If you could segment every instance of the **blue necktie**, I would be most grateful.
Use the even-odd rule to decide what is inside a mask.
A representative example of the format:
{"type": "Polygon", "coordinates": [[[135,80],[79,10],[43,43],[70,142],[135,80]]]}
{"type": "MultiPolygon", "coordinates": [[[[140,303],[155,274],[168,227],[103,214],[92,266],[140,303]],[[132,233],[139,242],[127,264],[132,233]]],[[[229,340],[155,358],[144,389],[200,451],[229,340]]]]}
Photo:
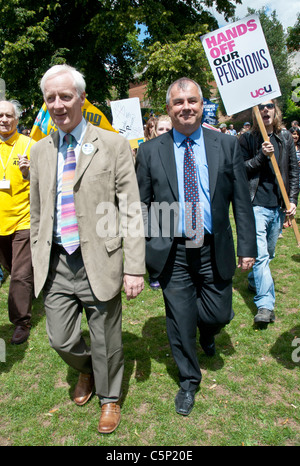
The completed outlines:
{"type": "Polygon", "coordinates": [[[184,140],[186,146],[184,156],[184,190],[185,212],[185,230],[186,236],[192,240],[194,246],[198,247],[202,246],[204,238],[204,234],[203,219],[200,206],[200,199],[197,178],[197,173],[195,157],[192,147],[192,141],[189,137],[184,140]]]}

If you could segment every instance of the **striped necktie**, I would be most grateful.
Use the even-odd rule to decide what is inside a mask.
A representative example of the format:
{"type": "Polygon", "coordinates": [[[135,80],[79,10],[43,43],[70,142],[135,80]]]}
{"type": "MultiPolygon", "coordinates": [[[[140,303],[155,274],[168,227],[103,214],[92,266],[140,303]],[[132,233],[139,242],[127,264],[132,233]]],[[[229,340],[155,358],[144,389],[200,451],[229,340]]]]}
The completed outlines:
{"type": "Polygon", "coordinates": [[[199,192],[197,178],[197,174],[195,157],[192,146],[192,141],[189,137],[184,140],[186,146],[184,154],[184,190],[185,212],[185,226],[186,236],[192,240],[194,246],[198,247],[202,246],[204,238],[203,218],[201,213],[199,192]]]}
{"type": "Polygon", "coordinates": [[[66,157],[63,171],[62,180],[61,214],[61,238],[64,249],[71,255],[79,246],[79,241],[78,226],[76,217],[73,193],[73,182],[76,166],[76,162],[72,135],[68,134],[64,138],[68,144],[66,157]]]}

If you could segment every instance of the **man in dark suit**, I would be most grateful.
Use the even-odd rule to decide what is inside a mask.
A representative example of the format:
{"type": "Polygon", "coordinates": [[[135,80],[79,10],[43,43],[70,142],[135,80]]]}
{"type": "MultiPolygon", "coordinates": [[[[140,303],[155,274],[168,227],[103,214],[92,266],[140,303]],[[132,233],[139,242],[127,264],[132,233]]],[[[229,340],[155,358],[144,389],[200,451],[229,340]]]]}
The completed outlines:
{"type": "Polygon", "coordinates": [[[199,85],[188,78],[181,78],[170,86],[167,95],[167,111],[172,120],[173,130],[141,145],[138,152],[136,169],[142,203],[144,207],[144,221],[146,225],[146,262],[149,273],[159,280],[162,287],[166,310],[167,331],[173,355],[179,370],[180,388],[175,399],[176,412],[188,416],[194,404],[194,397],[201,380],[201,373],[196,351],[197,326],[200,332],[200,343],[207,356],[215,355],[214,336],[233,318],[232,301],[232,279],[236,266],[234,245],[229,216],[229,206],[232,201],[237,230],[237,243],[238,267],[247,271],[254,264],[256,253],[255,227],[244,165],[237,138],[201,127],[204,100],[199,85]],[[194,223],[190,226],[186,216],[189,210],[194,223]],[[188,169],[192,172],[187,183],[188,169]],[[196,197],[190,199],[191,190],[196,197]]]}

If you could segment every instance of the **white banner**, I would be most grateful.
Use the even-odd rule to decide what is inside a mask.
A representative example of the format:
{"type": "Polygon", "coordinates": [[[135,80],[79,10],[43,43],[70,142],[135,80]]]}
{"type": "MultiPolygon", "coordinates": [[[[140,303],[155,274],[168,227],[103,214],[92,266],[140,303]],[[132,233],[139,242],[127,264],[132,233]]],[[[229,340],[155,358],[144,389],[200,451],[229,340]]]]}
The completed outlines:
{"type": "Polygon", "coordinates": [[[139,97],[134,97],[136,98],[132,98],[115,101],[110,102],[113,120],[112,126],[115,129],[130,142],[132,148],[137,148],[140,143],[144,141],[144,132],[139,97]]]}
{"type": "Polygon", "coordinates": [[[281,93],[268,48],[258,16],[252,15],[243,19],[225,26],[201,37],[202,43],[225,107],[227,114],[231,115],[252,107],[264,102],[269,99],[279,97],[281,93]]]}

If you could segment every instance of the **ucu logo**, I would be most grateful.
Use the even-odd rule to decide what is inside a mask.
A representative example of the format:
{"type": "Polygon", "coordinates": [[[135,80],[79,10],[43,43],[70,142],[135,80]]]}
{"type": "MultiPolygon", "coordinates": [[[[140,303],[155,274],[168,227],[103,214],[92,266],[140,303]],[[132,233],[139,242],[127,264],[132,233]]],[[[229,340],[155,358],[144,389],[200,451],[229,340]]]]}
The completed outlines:
{"type": "Polygon", "coordinates": [[[270,84],[267,89],[266,87],[258,89],[254,92],[251,91],[251,96],[254,98],[258,98],[256,97],[262,96],[266,93],[268,93],[272,92],[272,88],[270,84]]]}

